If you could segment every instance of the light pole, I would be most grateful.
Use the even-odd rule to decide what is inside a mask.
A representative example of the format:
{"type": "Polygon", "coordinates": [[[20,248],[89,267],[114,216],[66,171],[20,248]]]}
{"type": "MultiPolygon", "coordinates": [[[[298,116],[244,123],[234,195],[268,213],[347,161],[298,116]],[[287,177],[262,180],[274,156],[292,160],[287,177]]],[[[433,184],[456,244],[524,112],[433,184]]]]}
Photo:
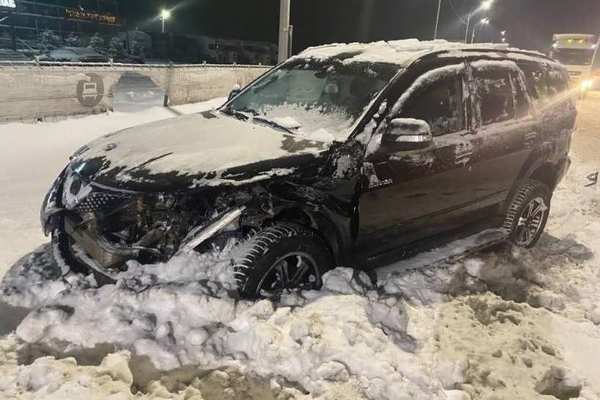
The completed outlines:
{"type": "Polygon", "coordinates": [[[490,9],[492,7],[494,0],[484,0],[478,8],[468,14],[467,17],[465,36],[465,43],[468,43],[468,38],[470,26],[470,22],[473,16],[482,11],[486,11],[490,9]]]}
{"type": "Polygon", "coordinates": [[[280,15],[279,34],[278,57],[278,62],[283,62],[290,56],[291,40],[290,18],[291,8],[291,0],[280,0],[280,15]]]}
{"type": "Polygon", "coordinates": [[[436,40],[438,35],[438,32],[440,17],[442,2],[442,0],[438,0],[438,5],[436,17],[435,27],[434,31],[434,35],[433,39],[436,40]]]}
{"type": "Polygon", "coordinates": [[[471,43],[472,44],[474,43],[476,34],[478,33],[478,28],[480,28],[485,25],[488,25],[490,22],[489,18],[483,18],[479,23],[474,26],[472,34],[471,43]]]}
{"type": "Polygon", "coordinates": [[[160,17],[162,25],[162,32],[163,34],[166,33],[166,21],[171,18],[171,13],[169,10],[163,9],[162,9],[160,13],[160,17]]]}

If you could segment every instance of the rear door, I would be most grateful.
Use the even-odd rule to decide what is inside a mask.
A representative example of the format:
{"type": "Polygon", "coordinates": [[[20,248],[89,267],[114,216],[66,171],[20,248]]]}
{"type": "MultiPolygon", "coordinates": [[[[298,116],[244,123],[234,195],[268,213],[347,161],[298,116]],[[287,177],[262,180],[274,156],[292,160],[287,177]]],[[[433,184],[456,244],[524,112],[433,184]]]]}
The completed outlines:
{"type": "Polygon", "coordinates": [[[471,63],[471,90],[473,98],[475,134],[474,147],[477,160],[473,165],[472,178],[475,185],[476,197],[480,203],[495,204],[505,201],[511,189],[539,136],[539,126],[538,121],[531,107],[524,83],[524,75],[515,63],[510,61],[476,61],[471,63]]]}

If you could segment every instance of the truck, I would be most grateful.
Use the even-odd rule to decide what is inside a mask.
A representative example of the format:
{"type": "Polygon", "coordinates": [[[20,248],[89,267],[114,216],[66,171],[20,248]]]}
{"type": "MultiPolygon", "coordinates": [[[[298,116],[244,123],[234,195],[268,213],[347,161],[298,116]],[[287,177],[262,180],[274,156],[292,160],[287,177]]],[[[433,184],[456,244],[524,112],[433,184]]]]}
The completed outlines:
{"type": "Polygon", "coordinates": [[[593,34],[555,34],[553,37],[553,42],[550,54],[551,57],[565,65],[572,80],[579,82],[584,77],[588,74],[591,66],[593,57],[598,43],[598,36],[593,34]]]}

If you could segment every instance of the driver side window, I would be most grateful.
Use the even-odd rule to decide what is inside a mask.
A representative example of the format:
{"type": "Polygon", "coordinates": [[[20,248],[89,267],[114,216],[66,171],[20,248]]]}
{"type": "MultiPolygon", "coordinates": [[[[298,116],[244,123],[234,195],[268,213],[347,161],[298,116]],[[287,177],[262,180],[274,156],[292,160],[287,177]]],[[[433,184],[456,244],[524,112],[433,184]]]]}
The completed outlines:
{"type": "Polygon", "coordinates": [[[433,136],[441,136],[450,133],[466,130],[464,117],[462,79],[459,75],[446,77],[439,79],[417,91],[408,101],[401,112],[401,117],[406,118],[412,118],[426,121],[430,125],[433,136]]]}

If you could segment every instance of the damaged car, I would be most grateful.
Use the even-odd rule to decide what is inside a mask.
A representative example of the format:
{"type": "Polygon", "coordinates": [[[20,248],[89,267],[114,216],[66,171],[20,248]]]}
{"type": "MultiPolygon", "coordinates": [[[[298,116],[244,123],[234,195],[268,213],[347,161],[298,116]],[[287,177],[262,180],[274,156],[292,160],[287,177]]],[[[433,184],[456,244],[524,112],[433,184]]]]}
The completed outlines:
{"type": "Polygon", "coordinates": [[[44,199],[40,217],[45,234],[52,236],[56,256],[76,271],[90,271],[108,281],[116,280],[131,259],[144,264],[164,262],[182,253],[214,251],[235,240],[239,247],[231,263],[240,294],[245,297],[271,297],[291,289],[319,289],[323,273],[338,264],[371,270],[395,257],[405,257],[426,244],[472,228],[497,227],[516,245],[529,248],[539,240],[547,220],[553,191],[570,165],[568,153],[576,115],[565,68],[543,55],[498,47],[477,47],[441,42],[398,41],[367,44],[334,45],[311,48],[276,67],[237,92],[219,109],[138,126],[105,136],[77,150],[44,199]]]}

